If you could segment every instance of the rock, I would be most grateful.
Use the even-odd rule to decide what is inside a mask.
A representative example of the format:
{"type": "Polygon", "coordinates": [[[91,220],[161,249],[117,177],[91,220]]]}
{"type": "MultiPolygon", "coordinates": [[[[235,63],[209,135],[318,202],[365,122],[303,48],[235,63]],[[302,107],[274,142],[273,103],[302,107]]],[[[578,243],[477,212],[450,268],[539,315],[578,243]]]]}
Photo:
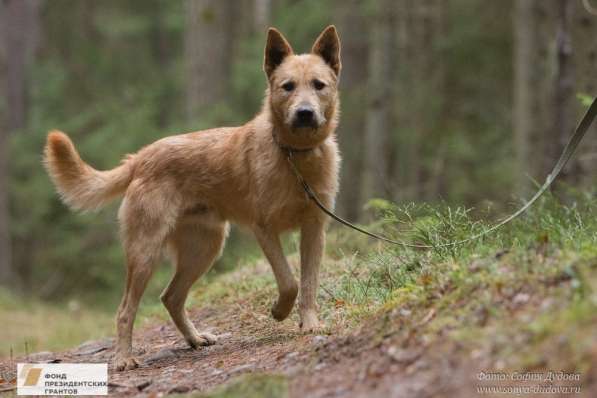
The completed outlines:
{"type": "Polygon", "coordinates": [[[169,394],[176,393],[185,393],[190,391],[192,389],[188,386],[184,385],[179,385],[174,387],[168,391],[169,394]]]}
{"type": "Polygon", "coordinates": [[[255,365],[253,364],[246,364],[234,368],[228,372],[228,375],[232,376],[240,373],[244,373],[253,371],[255,369],[255,365]]]}
{"type": "Polygon", "coordinates": [[[113,343],[113,339],[102,339],[104,340],[88,341],[77,347],[75,354],[79,356],[92,355],[106,350],[112,347],[113,343]]]}
{"type": "Polygon", "coordinates": [[[224,371],[219,369],[214,369],[210,374],[210,376],[216,376],[221,374],[225,372],[224,371]]]}
{"type": "Polygon", "coordinates": [[[147,380],[145,381],[144,381],[137,383],[135,387],[140,391],[144,390],[146,388],[153,383],[152,382],[151,380],[147,380]]]}
{"type": "Polygon", "coordinates": [[[401,364],[407,365],[412,363],[416,361],[421,355],[421,351],[413,349],[402,349],[395,346],[390,346],[386,352],[393,360],[401,364]]]}
{"type": "Polygon", "coordinates": [[[286,354],[285,357],[285,358],[289,359],[297,357],[299,354],[296,350],[295,352],[291,352],[286,354]]]}
{"type": "Polygon", "coordinates": [[[146,364],[150,364],[150,363],[166,359],[171,359],[176,358],[179,356],[173,350],[169,349],[164,349],[166,350],[157,351],[159,352],[150,355],[142,361],[146,364]]]}
{"type": "Polygon", "coordinates": [[[485,266],[485,263],[482,261],[484,260],[476,259],[469,264],[468,268],[470,272],[474,272],[478,271],[485,266]]]}
{"type": "Polygon", "coordinates": [[[317,345],[325,343],[327,340],[328,339],[327,336],[319,335],[317,335],[312,338],[313,344],[315,344],[317,345]]]}
{"type": "Polygon", "coordinates": [[[518,304],[518,305],[527,303],[529,301],[530,297],[530,295],[525,293],[519,293],[514,296],[513,301],[514,304],[518,304]]]}
{"type": "Polygon", "coordinates": [[[46,362],[49,358],[53,358],[55,355],[54,353],[46,351],[42,351],[44,352],[39,352],[31,354],[27,357],[31,360],[38,361],[42,361],[46,360],[46,362]]]}
{"type": "Polygon", "coordinates": [[[317,371],[318,371],[326,367],[327,365],[324,363],[322,362],[315,365],[314,370],[317,371]]]}

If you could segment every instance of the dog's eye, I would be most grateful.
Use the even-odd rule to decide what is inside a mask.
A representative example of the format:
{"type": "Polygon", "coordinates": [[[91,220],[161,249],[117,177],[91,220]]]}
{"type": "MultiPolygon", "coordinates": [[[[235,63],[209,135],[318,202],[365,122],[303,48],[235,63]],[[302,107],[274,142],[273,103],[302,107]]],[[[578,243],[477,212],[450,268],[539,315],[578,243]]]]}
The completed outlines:
{"type": "Polygon", "coordinates": [[[295,84],[292,82],[287,82],[288,83],[284,83],[282,86],[283,89],[288,92],[293,91],[295,87],[295,84]]]}
{"type": "Polygon", "coordinates": [[[313,86],[314,86],[316,90],[321,90],[326,87],[326,84],[323,82],[319,80],[314,80],[313,82],[313,86]]]}

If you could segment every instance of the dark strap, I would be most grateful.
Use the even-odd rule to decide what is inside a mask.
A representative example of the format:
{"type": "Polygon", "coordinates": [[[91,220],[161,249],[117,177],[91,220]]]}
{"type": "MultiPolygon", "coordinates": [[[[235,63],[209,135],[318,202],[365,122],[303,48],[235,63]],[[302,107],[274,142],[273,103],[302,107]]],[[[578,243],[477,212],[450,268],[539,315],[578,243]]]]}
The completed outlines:
{"type": "Polygon", "coordinates": [[[544,183],[530,200],[515,212],[486,230],[462,240],[455,241],[434,245],[418,244],[405,242],[388,238],[363,229],[336,215],[323,204],[302,176],[294,163],[292,156],[292,151],[287,151],[287,159],[299,182],[310,199],[326,214],[335,220],[353,229],[376,239],[389,243],[408,247],[419,248],[438,248],[454,246],[466,243],[480,238],[496,230],[518,217],[531,207],[536,201],[551,185],[574,154],[578,146],[596,117],[597,115],[597,97],[592,103],[576,128],[575,132],[569,140],[556,164],[552,170],[548,175],[544,183]]]}

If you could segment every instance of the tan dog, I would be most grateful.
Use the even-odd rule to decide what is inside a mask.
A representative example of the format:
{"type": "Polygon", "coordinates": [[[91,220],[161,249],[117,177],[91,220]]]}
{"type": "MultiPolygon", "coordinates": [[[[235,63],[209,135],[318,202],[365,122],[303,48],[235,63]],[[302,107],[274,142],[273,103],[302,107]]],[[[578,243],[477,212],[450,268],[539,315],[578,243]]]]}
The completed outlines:
{"type": "Polygon", "coordinates": [[[334,133],[338,123],[339,103],[337,87],[340,70],[340,43],[335,27],[329,25],[316,40],[310,54],[295,55],[290,45],[277,29],[269,29],[265,51],[264,68],[269,83],[263,107],[253,120],[240,127],[214,129],[164,138],[127,157],[120,166],[108,171],[96,171],[81,159],[69,138],[63,133],[55,131],[49,133],[45,150],[45,166],[64,201],[73,208],[83,210],[98,208],[117,196],[125,194],[118,214],[127,263],[126,287],[117,315],[118,334],[115,362],[118,371],[138,366],[132,355],[132,329],[139,302],[164,246],[171,248],[176,268],[175,274],[161,298],[177,327],[192,347],[215,344],[216,336],[198,332],[187,316],[184,305],[190,287],[212,264],[222,251],[230,221],[250,227],[272,267],[280,294],[271,311],[274,318],[281,321],[291,312],[299,290],[282,249],[278,235],[286,231],[300,229],[301,282],[300,317],[302,330],[312,331],[318,328],[316,301],[319,268],[324,248],[326,217],[305,195],[287,161],[287,151],[292,151],[295,164],[325,205],[332,207],[338,188],[339,153],[334,133]]]}

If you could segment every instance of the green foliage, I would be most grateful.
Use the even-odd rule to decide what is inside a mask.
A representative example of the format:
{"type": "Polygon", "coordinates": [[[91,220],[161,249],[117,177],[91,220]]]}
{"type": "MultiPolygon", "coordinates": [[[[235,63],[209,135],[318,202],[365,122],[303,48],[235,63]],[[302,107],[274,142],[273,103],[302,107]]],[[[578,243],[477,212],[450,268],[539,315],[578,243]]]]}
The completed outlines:
{"type": "MultiPolygon", "coordinates": [[[[391,308],[411,300],[427,300],[427,296],[443,289],[448,285],[455,289],[455,297],[446,298],[448,305],[457,297],[465,297],[468,291],[488,283],[511,283],[518,285],[534,278],[557,278],[561,275],[580,275],[568,263],[564,254],[547,269],[538,265],[539,257],[563,252],[577,259],[571,261],[596,261],[597,227],[594,198],[581,194],[571,195],[567,204],[553,196],[547,195],[525,215],[484,238],[461,245],[423,250],[384,244],[378,250],[366,252],[354,258],[347,256],[344,247],[351,247],[354,234],[344,238],[344,243],[335,243],[333,250],[340,251],[338,258],[347,263],[346,267],[332,278],[324,279],[324,291],[330,293],[334,301],[347,306],[357,319],[374,308],[386,307],[391,308]],[[504,275],[499,274],[501,259],[505,256],[518,267],[504,275]],[[471,271],[471,264],[483,262],[483,272],[471,271]]],[[[377,226],[381,233],[408,242],[436,245],[465,238],[483,231],[492,225],[489,221],[480,221],[472,216],[473,210],[460,207],[417,205],[395,206],[390,213],[384,204],[386,220],[377,226]]],[[[580,286],[586,286],[581,277],[573,276],[580,286]]],[[[329,315],[336,309],[328,307],[329,315]]]]}
{"type": "Polygon", "coordinates": [[[183,396],[193,398],[283,398],[287,396],[289,387],[287,378],[281,375],[263,374],[257,374],[253,375],[244,375],[239,377],[209,393],[189,394],[183,396]]]}
{"type": "Polygon", "coordinates": [[[592,103],[594,100],[595,99],[591,96],[585,93],[577,93],[577,98],[584,107],[589,107],[592,103]]]}

